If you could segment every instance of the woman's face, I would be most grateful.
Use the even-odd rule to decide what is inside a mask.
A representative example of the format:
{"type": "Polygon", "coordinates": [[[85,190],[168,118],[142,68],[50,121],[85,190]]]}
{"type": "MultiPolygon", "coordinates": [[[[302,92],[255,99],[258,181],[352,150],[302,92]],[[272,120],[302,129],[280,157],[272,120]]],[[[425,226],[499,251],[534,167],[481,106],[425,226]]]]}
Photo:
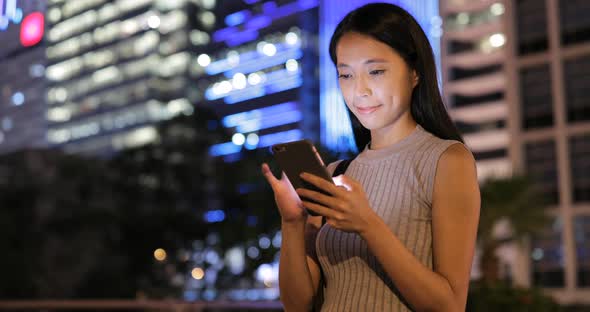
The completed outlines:
{"type": "Polygon", "coordinates": [[[410,69],[406,63],[397,52],[387,45],[368,36],[357,33],[351,32],[343,35],[336,46],[337,67],[340,87],[347,106],[359,120],[364,127],[370,130],[376,130],[388,128],[401,118],[411,117],[410,108],[412,90],[416,86],[418,81],[415,71],[410,69]]]}

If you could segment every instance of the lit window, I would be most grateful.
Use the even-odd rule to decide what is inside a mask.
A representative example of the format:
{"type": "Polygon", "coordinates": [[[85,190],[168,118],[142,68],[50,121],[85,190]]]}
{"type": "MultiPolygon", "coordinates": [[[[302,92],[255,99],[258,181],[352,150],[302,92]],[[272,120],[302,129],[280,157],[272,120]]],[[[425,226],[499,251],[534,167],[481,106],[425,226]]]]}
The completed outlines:
{"type": "Polygon", "coordinates": [[[232,84],[234,88],[238,90],[243,89],[245,88],[247,84],[247,80],[245,75],[241,73],[237,73],[233,76],[232,80],[232,84]]]}
{"type": "Polygon", "coordinates": [[[162,34],[166,34],[183,27],[188,23],[188,19],[185,13],[179,10],[175,10],[162,17],[162,22],[159,28],[159,30],[162,34]]]}
{"type": "Polygon", "coordinates": [[[98,14],[101,23],[102,22],[112,19],[118,15],[118,10],[115,4],[107,4],[105,5],[99,9],[98,14]]]}
{"type": "Polygon", "coordinates": [[[134,51],[136,56],[140,56],[145,54],[149,51],[156,47],[160,39],[158,33],[151,31],[146,33],[134,41],[134,51]]]}
{"type": "Polygon", "coordinates": [[[491,35],[489,39],[489,40],[492,47],[496,48],[500,47],[504,45],[506,41],[504,34],[498,33],[491,35]]]}
{"type": "Polygon", "coordinates": [[[232,142],[236,145],[242,145],[244,144],[246,139],[244,135],[241,133],[235,133],[232,137],[232,142]]]}
{"type": "Polygon", "coordinates": [[[71,112],[69,108],[63,107],[58,107],[50,109],[47,112],[47,118],[49,121],[56,122],[61,122],[68,121],[71,117],[71,112]]]}
{"type": "Polygon", "coordinates": [[[96,72],[92,75],[92,78],[97,85],[104,84],[105,84],[109,81],[116,79],[118,77],[120,77],[120,73],[117,67],[113,66],[108,67],[100,70],[96,72]]]}
{"type": "Polygon", "coordinates": [[[48,35],[49,41],[56,42],[66,38],[73,34],[81,31],[91,27],[95,25],[97,21],[97,16],[96,11],[90,10],[72,18],[64,21],[53,26],[51,30],[48,35]]]}
{"type": "Polygon", "coordinates": [[[54,7],[48,11],[48,18],[51,23],[55,23],[59,21],[61,18],[61,13],[60,9],[54,7]]]}
{"type": "Polygon", "coordinates": [[[291,72],[297,71],[299,67],[297,60],[293,59],[289,59],[286,63],[286,69],[291,72]]]}
{"type": "Polygon", "coordinates": [[[70,140],[72,138],[68,129],[52,129],[47,132],[47,138],[50,143],[57,144],[64,143],[70,140]]]}
{"type": "Polygon", "coordinates": [[[297,34],[293,32],[290,32],[285,35],[285,39],[286,43],[290,45],[294,45],[298,43],[299,38],[297,34]]]}
{"type": "Polygon", "coordinates": [[[216,4],[216,0],[200,0],[200,3],[202,7],[209,10],[214,8],[216,4]]]}
{"type": "Polygon", "coordinates": [[[159,27],[161,22],[160,21],[160,17],[156,15],[151,15],[153,16],[149,16],[147,20],[147,24],[150,28],[155,29],[159,27]]]}
{"type": "Polygon", "coordinates": [[[206,54],[202,54],[198,56],[197,61],[200,66],[204,67],[208,66],[211,62],[211,58],[206,54]]]}
{"type": "Polygon", "coordinates": [[[78,13],[106,2],[106,0],[86,0],[84,1],[69,1],[64,4],[62,8],[63,13],[65,17],[69,17],[74,15],[78,13]]]}
{"type": "Polygon", "coordinates": [[[499,2],[494,4],[490,7],[491,14],[498,16],[504,14],[505,10],[505,8],[503,4],[499,2]]]}
{"type": "Polygon", "coordinates": [[[215,15],[211,12],[207,11],[200,14],[200,21],[202,22],[205,27],[210,28],[214,26],[215,22],[215,15]]]}
{"type": "Polygon", "coordinates": [[[209,35],[205,32],[197,30],[193,30],[190,34],[190,40],[193,45],[197,46],[201,45],[205,45],[209,43],[210,39],[209,35]]]}

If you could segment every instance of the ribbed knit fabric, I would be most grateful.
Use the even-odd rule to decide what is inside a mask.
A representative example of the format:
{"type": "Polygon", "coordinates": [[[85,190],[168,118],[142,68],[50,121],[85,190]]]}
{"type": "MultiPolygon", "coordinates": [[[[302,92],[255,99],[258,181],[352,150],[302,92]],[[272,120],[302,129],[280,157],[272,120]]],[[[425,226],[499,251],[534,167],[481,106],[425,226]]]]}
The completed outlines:
{"type": "MultiPolygon", "coordinates": [[[[432,246],[431,215],[433,186],[438,160],[443,152],[458,141],[443,140],[426,131],[419,124],[412,133],[394,145],[376,150],[365,149],[349,165],[346,174],[362,184],[372,208],[386,223],[399,240],[427,267],[432,268],[432,246]]],[[[323,273],[325,285],[324,300],[321,311],[411,311],[411,307],[405,303],[403,298],[374,256],[368,249],[365,241],[358,234],[339,231],[326,224],[322,227],[317,236],[316,243],[317,254],[323,273]]],[[[332,173],[338,162],[333,162],[327,168],[332,173]]]]}

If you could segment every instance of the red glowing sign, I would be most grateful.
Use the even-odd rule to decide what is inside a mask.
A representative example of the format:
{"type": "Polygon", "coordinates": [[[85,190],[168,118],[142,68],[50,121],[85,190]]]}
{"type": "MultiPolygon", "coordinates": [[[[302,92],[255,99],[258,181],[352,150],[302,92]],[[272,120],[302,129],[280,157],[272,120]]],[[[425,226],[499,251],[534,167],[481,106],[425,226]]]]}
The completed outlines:
{"type": "Polygon", "coordinates": [[[44,32],[44,17],[42,13],[38,12],[33,12],[25,17],[21,23],[20,42],[25,47],[29,47],[39,43],[42,39],[44,32]]]}

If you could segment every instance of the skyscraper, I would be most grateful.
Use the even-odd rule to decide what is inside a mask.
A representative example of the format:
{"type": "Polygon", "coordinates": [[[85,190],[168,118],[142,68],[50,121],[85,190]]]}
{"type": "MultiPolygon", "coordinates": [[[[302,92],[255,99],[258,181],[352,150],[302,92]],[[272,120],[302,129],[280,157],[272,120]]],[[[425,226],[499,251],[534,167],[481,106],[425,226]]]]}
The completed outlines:
{"type": "Polygon", "coordinates": [[[206,103],[222,117],[222,125],[233,133],[232,141],[214,145],[210,152],[215,156],[222,156],[227,160],[238,160],[241,149],[265,148],[275,143],[306,138],[319,141],[318,63],[317,35],[318,21],[318,0],[276,1],[224,1],[215,14],[224,21],[212,35],[211,53],[199,55],[198,60],[205,68],[207,76],[198,83],[204,85],[206,103]]]}
{"type": "Polygon", "coordinates": [[[532,0],[481,1],[447,0],[441,2],[441,14],[446,22],[443,40],[443,70],[446,95],[453,117],[465,133],[466,142],[473,150],[478,160],[478,170],[482,178],[491,175],[508,175],[513,172],[523,172],[532,176],[549,201],[549,213],[554,221],[544,234],[532,238],[530,245],[517,252],[507,254],[515,283],[545,287],[562,303],[590,303],[587,288],[590,282],[590,256],[587,251],[590,244],[590,185],[588,179],[590,152],[590,102],[586,90],[590,80],[590,3],[583,1],[551,0],[540,1],[532,0]]]}
{"type": "Polygon", "coordinates": [[[50,0],[48,10],[47,58],[49,64],[46,71],[48,83],[47,95],[49,128],[46,136],[51,146],[62,148],[67,152],[108,155],[119,150],[152,142],[158,139],[154,123],[181,114],[191,114],[195,103],[201,99],[189,74],[199,70],[195,56],[201,48],[209,43],[209,30],[214,27],[215,17],[211,11],[215,6],[215,1],[159,0],[140,0],[136,1],[116,0],[94,0],[90,1],[50,0]]]}

